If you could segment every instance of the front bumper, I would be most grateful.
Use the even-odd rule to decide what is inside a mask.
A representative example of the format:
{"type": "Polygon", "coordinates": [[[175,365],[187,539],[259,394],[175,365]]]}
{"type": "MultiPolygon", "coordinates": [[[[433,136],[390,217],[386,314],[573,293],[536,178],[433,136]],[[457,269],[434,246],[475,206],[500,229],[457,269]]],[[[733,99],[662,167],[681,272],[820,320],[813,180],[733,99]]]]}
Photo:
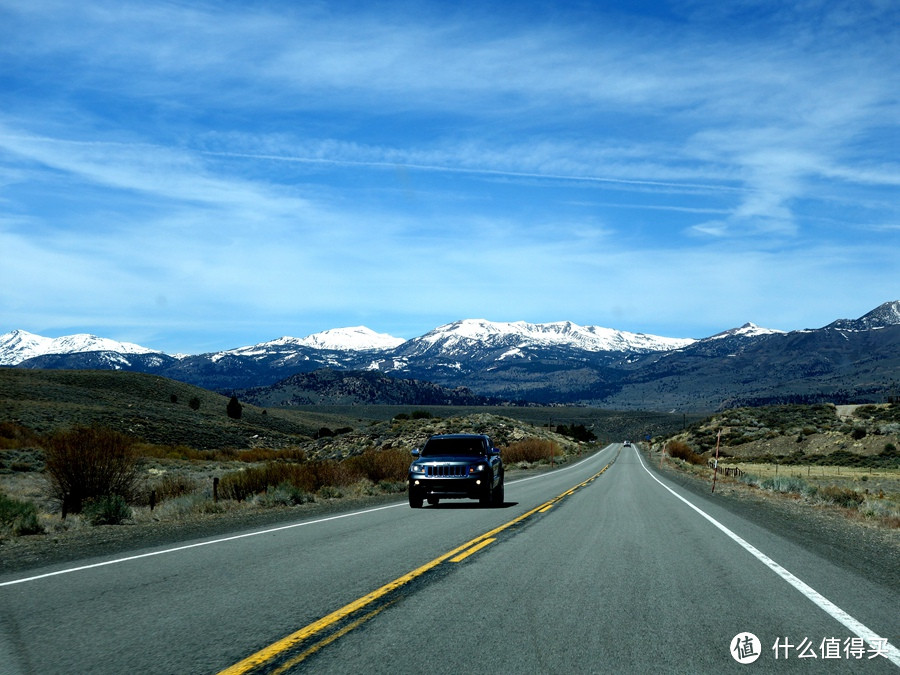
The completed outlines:
{"type": "Polygon", "coordinates": [[[491,487],[490,473],[481,475],[453,478],[442,477],[438,478],[429,477],[419,474],[409,475],[409,489],[418,493],[425,497],[462,498],[481,498],[491,487]]]}

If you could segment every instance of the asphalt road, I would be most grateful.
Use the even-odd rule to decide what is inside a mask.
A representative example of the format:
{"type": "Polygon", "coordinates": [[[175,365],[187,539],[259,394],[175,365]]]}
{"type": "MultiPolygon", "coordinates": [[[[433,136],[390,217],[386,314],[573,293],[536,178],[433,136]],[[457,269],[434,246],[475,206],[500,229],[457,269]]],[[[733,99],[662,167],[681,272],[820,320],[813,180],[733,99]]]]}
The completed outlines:
{"type": "Polygon", "coordinates": [[[789,536],[746,519],[655,474],[634,449],[613,445],[577,465],[526,480],[509,479],[504,508],[488,509],[463,501],[414,510],[401,503],[217,539],[186,542],[180,549],[148,549],[0,577],[0,673],[203,673],[232,672],[399,673],[780,672],[899,672],[900,590],[844,567],[793,542],[789,536]],[[759,652],[756,663],[740,664],[731,649],[759,652]],[[750,632],[760,640],[756,651],[751,640],[735,638],[750,632]]]}

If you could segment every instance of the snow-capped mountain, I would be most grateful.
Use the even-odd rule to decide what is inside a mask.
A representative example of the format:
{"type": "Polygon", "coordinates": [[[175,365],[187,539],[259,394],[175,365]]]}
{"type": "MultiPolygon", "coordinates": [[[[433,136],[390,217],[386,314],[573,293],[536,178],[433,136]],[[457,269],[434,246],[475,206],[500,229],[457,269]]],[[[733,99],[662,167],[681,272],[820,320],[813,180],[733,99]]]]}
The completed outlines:
{"type": "Polygon", "coordinates": [[[321,350],[358,352],[359,351],[372,351],[392,349],[406,341],[384,333],[378,333],[364,326],[351,327],[332,329],[310,335],[304,338],[298,338],[286,336],[270,341],[226,351],[219,353],[247,356],[257,356],[277,352],[282,353],[300,347],[304,347],[321,350]]]}
{"type": "Polygon", "coordinates": [[[142,354],[155,354],[162,353],[133,343],[121,342],[88,334],[78,334],[54,338],[43,337],[23,330],[15,330],[0,337],[0,366],[15,365],[31,358],[55,354],[69,354],[93,352],[112,352],[129,355],[142,354]]]}
{"type": "Polygon", "coordinates": [[[862,331],[879,329],[894,325],[900,324],[900,301],[893,301],[884,303],[878,307],[856,320],[840,319],[824,327],[833,329],[853,331],[862,331]]]}
{"type": "Polygon", "coordinates": [[[713,409],[725,405],[769,402],[882,400],[897,393],[889,388],[900,378],[900,300],[884,304],[856,320],[839,320],[819,329],[782,332],[748,323],[703,339],[670,338],[560,322],[538,324],[467,319],[445,324],[409,341],[378,333],[361,326],[328,330],[302,338],[285,337],[236,349],[177,358],[136,345],[86,335],[46,338],[19,330],[0,336],[0,365],[24,368],[57,369],[118,369],[150,373],[224,392],[272,385],[294,375],[328,368],[343,371],[378,371],[391,377],[410,378],[451,388],[467,387],[476,395],[511,401],[585,403],[607,407],[663,409],[713,409]]]}
{"type": "Polygon", "coordinates": [[[692,339],[670,338],[633,333],[595,326],[580,326],[569,321],[537,324],[522,322],[493,322],[481,319],[468,319],[444,325],[408,342],[403,351],[408,354],[421,354],[438,351],[450,356],[468,352],[474,347],[482,348],[495,347],[520,348],[531,347],[567,347],[592,352],[634,352],[663,351],[681,348],[696,341],[692,339]]]}
{"type": "Polygon", "coordinates": [[[783,331],[763,328],[753,323],[748,322],[738,328],[731,329],[714,335],[705,339],[710,340],[714,340],[732,337],[757,337],[765,335],[778,334],[783,334],[783,331]]]}

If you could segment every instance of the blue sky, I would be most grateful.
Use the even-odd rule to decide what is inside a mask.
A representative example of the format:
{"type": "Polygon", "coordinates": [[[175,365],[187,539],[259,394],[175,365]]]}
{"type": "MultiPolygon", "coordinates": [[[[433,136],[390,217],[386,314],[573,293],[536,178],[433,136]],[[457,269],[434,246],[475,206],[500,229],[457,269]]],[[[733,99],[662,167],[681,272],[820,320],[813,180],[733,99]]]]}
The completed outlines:
{"type": "Polygon", "coordinates": [[[543,322],[563,320],[672,337],[704,337],[749,321],[780,330],[819,327],[839,318],[856,318],[885,301],[900,299],[900,5],[890,0],[767,2],[744,1],[447,3],[443,2],[132,2],[128,0],[0,0],[0,333],[19,328],[51,337],[85,331],[166,351],[200,353],[357,324],[407,339],[459,318],[543,322]]]}

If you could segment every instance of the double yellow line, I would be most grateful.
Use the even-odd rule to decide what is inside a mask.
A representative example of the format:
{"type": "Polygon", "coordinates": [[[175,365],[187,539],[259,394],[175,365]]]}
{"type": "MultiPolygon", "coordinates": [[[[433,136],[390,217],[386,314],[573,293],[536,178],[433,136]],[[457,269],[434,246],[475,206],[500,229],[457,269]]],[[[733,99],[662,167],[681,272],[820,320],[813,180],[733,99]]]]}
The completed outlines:
{"type": "MultiPolygon", "coordinates": [[[[469,556],[494,542],[498,534],[536,514],[547,511],[555,504],[591,482],[604,473],[616,459],[588,479],[563,493],[508,522],[477,537],[398,578],[276,642],[222,671],[218,675],[242,675],[271,664],[274,659],[286,655],[289,651],[385,597],[447,561],[460,562],[469,556]]],[[[388,603],[373,610],[323,639],[283,664],[276,670],[268,671],[272,673],[280,673],[294,666],[311,654],[367,621],[385,608],[388,603]]]]}

